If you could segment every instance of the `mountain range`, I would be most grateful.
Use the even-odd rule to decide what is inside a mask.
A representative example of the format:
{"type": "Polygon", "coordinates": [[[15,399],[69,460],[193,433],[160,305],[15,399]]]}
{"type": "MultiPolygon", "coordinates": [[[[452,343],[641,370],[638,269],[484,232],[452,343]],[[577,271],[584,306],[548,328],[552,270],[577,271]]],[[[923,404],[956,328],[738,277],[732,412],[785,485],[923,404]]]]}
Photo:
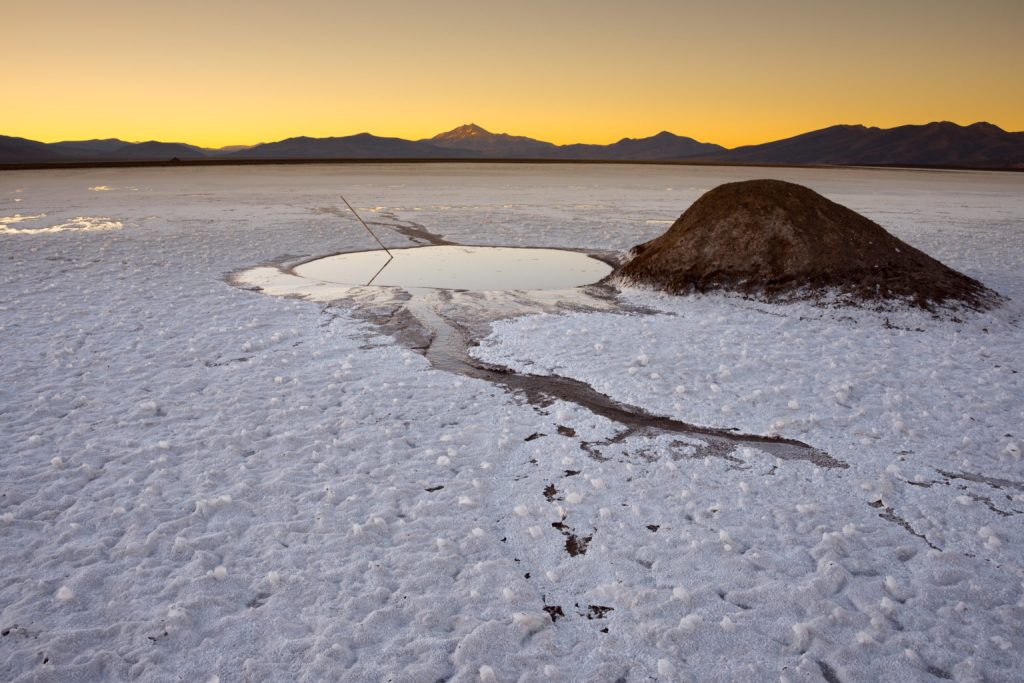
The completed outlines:
{"type": "Polygon", "coordinates": [[[665,131],[644,139],[625,138],[608,145],[580,144],[559,145],[526,137],[493,133],[471,123],[420,141],[381,137],[365,133],[341,137],[298,137],[246,147],[239,146],[211,149],[185,144],[153,141],[133,143],[112,139],[44,143],[17,137],[0,136],[0,164],[19,164],[198,161],[202,160],[247,161],[360,159],[571,160],[717,163],[724,164],[847,165],[912,166],[993,169],[1024,169],[1024,132],[1008,132],[986,121],[964,126],[949,122],[935,122],[922,125],[907,125],[887,129],[857,125],[837,125],[772,142],[729,149],[665,131]]]}

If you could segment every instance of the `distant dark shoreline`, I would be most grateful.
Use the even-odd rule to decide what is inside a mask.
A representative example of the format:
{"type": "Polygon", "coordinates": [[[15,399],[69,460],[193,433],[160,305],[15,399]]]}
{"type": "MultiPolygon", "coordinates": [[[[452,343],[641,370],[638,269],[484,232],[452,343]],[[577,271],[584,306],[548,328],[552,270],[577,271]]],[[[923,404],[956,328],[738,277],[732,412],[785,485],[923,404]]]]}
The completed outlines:
{"type": "Polygon", "coordinates": [[[758,163],[675,160],[621,160],[575,159],[434,158],[301,158],[297,159],[194,159],[155,161],[97,161],[63,162],[11,163],[0,164],[0,171],[68,169],[172,167],[329,164],[354,165],[383,164],[516,164],[571,165],[703,166],[712,167],[833,169],[928,170],[978,171],[985,172],[1024,172],[1024,167],[980,167],[974,166],[906,164],[865,164],[861,165],[758,163]]]}

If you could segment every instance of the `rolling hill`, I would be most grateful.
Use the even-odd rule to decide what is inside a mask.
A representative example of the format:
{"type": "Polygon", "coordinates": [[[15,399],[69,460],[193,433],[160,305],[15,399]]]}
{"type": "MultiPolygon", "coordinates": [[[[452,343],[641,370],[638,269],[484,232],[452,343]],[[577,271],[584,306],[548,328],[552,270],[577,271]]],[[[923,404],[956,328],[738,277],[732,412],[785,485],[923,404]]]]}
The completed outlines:
{"type": "Polygon", "coordinates": [[[770,143],[741,147],[709,155],[705,159],[721,162],[790,164],[950,166],[980,168],[1024,168],[1024,133],[1011,133],[985,121],[962,127],[952,122],[935,122],[924,125],[909,125],[888,129],[851,125],[838,125],[770,143]]]}
{"type": "Polygon", "coordinates": [[[299,159],[306,158],[321,159],[344,158],[463,158],[481,156],[470,150],[440,148],[424,142],[417,142],[396,138],[378,137],[365,132],[350,136],[321,138],[295,137],[276,142],[259,144],[247,149],[227,154],[224,158],[251,159],[299,159]]]}

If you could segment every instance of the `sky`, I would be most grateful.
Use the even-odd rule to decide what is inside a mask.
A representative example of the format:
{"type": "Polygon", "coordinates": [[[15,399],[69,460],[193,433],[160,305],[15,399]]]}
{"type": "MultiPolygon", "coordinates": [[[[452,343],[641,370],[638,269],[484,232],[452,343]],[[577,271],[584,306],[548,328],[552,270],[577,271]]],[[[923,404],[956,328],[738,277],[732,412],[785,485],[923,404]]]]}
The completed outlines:
{"type": "Polygon", "coordinates": [[[585,0],[429,0],[175,0],[4,0],[3,69],[0,73],[0,134],[52,141],[114,137],[134,141],[157,139],[214,147],[272,141],[298,135],[324,137],[360,132],[418,140],[472,121],[489,129],[561,143],[609,143],[625,137],[644,137],[664,130],[731,147],[773,140],[840,123],[891,126],[947,119],[962,124],[985,120],[1012,131],[1024,131],[1024,49],[1019,35],[1024,23],[1024,0],[700,0],[585,0]]]}

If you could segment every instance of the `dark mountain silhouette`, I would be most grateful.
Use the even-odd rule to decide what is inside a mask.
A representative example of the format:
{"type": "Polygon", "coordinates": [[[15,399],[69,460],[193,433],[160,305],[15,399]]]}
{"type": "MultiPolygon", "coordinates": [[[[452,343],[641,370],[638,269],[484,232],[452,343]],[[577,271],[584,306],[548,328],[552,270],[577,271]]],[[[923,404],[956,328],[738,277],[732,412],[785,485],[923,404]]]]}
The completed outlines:
{"type": "Polygon", "coordinates": [[[429,139],[414,141],[363,134],[324,138],[299,137],[247,147],[239,146],[211,150],[180,143],[145,142],[129,143],[117,139],[74,141],[47,144],[21,138],[0,136],[0,164],[72,163],[77,162],[197,160],[207,158],[222,160],[331,159],[498,159],[646,161],[681,161],[729,164],[835,165],[898,165],[995,169],[1024,168],[1024,132],[1008,132],[992,124],[982,122],[963,127],[947,121],[885,129],[853,125],[839,125],[777,141],[731,149],[666,132],[640,139],[625,138],[609,145],[578,144],[558,145],[526,137],[492,133],[475,124],[467,124],[429,139]]]}
{"type": "Polygon", "coordinates": [[[0,135],[0,163],[47,163],[65,160],[63,156],[50,145],[24,138],[5,136],[0,135]]]}
{"type": "Polygon", "coordinates": [[[185,159],[199,159],[207,156],[200,148],[182,143],[167,143],[155,141],[148,141],[139,143],[128,144],[117,149],[106,155],[110,160],[141,161],[162,161],[174,158],[185,159]]]}
{"type": "Polygon", "coordinates": [[[888,129],[851,125],[838,125],[770,143],[741,147],[709,155],[706,159],[721,162],[798,164],[958,166],[980,168],[1024,168],[1024,133],[1009,133],[992,124],[983,122],[962,126],[949,122],[935,122],[924,125],[909,125],[888,129]]]}
{"type": "Polygon", "coordinates": [[[470,123],[422,141],[449,149],[465,149],[475,151],[488,158],[528,159],[637,160],[672,160],[716,153],[725,149],[718,145],[699,142],[690,138],[678,136],[666,131],[651,137],[638,139],[626,138],[610,145],[582,144],[557,145],[527,137],[492,133],[475,124],[470,123]]]}
{"type": "Polygon", "coordinates": [[[230,145],[217,148],[202,148],[205,153],[212,156],[228,154],[252,148],[252,145],[230,145]]]}
{"type": "Polygon", "coordinates": [[[65,155],[74,157],[93,158],[118,150],[132,143],[114,138],[108,139],[98,139],[75,141],[64,141],[50,144],[50,147],[65,155]]]}
{"type": "Polygon", "coordinates": [[[520,136],[514,136],[503,133],[498,134],[492,133],[475,124],[470,123],[421,141],[419,141],[447,149],[470,150],[477,152],[483,157],[496,158],[549,158],[556,156],[559,148],[554,144],[520,136]]]}
{"type": "Polygon", "coordinates": [[[691,138],[676,135],[665,130],[652,137],[636,139],[626,138],[609,145],[574,144],[562,146],[559,154],[560,158],[590,159],[639,160],[678,160],[717,153],[726,149],[718,144],[700,142],[691,138]]]}
{"type": "Polygon", "coordinates": [[[322,138],[296,137],[277,142],[260,144],[225,156],[228,158],[251,159],[291,159],[314,158],[320,159],[343,158],[463,158],[481,156],[470,150],[446,149],[422,142],[415,142],[397,138],[376,137],[366,132],[351,136],[322,138]]]}
{"type": "Polygon", "coordinates": [[[45,163],[111,161],[166,161],[176,157],[180,159],[193,159],[202,158],[206,156],[200,148],[180,143],[168,143],[153,141],[138,143],[129,143],[116,139],[60,142],[47,144],[24,139],[0,136],[0,163],[45,163]]]}

